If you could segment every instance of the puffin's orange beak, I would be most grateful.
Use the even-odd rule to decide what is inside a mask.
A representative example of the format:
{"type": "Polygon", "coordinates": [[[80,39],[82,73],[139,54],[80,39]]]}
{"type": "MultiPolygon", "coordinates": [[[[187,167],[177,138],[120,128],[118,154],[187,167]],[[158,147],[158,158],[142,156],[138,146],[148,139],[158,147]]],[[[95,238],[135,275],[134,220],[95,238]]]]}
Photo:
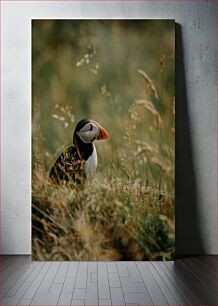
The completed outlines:
{"type": "Polygon", "coordinates": [[[100,131],[96,139],[99,140],[106,139],[110,136],[109,135],[105,128],[101,127],[100,126],[100,131]]]}

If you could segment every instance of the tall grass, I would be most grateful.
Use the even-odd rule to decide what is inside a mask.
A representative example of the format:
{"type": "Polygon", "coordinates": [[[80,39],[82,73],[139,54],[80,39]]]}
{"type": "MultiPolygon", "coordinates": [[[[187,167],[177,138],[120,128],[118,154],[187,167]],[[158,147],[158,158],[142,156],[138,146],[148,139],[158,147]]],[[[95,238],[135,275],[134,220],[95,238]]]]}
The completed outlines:
{"type": "Polygon", "coordinates": [[[174,257],[175,234],[174,221],[175,212],[174,180],[175,112],[174,89],[174,24],[168,21],[156,23],[149,21],[140,22],[142,29],[138,28],[139,22],[107,22],[87,21],[76,24],[69,21],[36,21],[33,25],[33,147],[32,210],[33,226],[32,247],[33,259],[40,260],[169,260],[174,257]],[[84,117],[88,117],[97,121],[107,128],[111,137],[105,142],[96,142],[99,160],[99,164],[95,177],[87,182],[83,188],[73,188],[69,183],[62,186],[53,186],[48,179],[48,172],[58,154],[68,145],[72,144],[72,135],[76,122],[84,117]],[[151,61],[146,71],[144,60],[151,61]],[[48,31],[40,36],[42,28],[48,31]],[[58,25],[59,35],[55,31],[58,25]],[[157,43],[162,47],[157,50],[157,43]],[[124,55],[127,62],[124,66],[124,55]],[[146,43],[142,43],[144,35],[146,43]]]}

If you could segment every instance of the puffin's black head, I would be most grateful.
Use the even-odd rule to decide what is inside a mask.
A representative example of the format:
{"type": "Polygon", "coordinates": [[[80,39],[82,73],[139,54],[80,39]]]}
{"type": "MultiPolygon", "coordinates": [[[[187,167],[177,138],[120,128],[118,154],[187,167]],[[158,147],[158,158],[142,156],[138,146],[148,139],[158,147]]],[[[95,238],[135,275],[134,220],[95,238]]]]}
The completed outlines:
{"type": "Polygon", "coordinates": [[[90,120],[88,119],[83,119],[79,121],[76,126],[74,132],[79,132],[86,124],[90,122],[90,120]]]}
{"type": "Polygon", "coordinates": [[[79,136],[80,140],[85,143],[92,143],[95,139],[100,140],[108,138],[108,133],[105,128],[104,128],[98,123],[92,120],[88,119],[82,119],[84,120],[80,120],[77,124],[74,133],[74,138],[76,133],[77,136],[79,136]]]}

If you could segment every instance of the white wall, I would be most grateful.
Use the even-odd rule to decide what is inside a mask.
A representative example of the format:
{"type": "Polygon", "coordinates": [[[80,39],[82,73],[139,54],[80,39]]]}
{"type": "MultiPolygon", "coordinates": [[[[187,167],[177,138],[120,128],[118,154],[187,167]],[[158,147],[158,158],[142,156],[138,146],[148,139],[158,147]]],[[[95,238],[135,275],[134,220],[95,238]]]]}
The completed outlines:
{"type": "MultiPolygon", "coordinates": [[[[2,119],[2,168],[1,235],[1,250],[3,254],[31,254],[31,248],[31,18],[130,18],[153,19],[175,19],[182,27],[182,32],[186,78],[188,108],[190,120],[190,129],[193,148],[194,168],[196,179],[198,206],[198,216],[206,253],[217,254],[217,234],[216,223],[217,219],[216,192],[217,185],[216,178],[216,144],[216,7],[216,1],[131,1],[120,2],[100,1],[58,1],[2,1],[2,36],[1,40],[2,60],[1,72],[2,78],[2,89],[1,93],[2,101],[1,115],[2,119]]],[[[187,249],[184,242],[183,253],[195,253],[193,249],[187,249]]],[[[189,215],[187,205],[185,207],[187,216],[189,215]]],[[[189,218],[189,223],[193,221],[189,218]]],[[[186,224],[184,219],[184,229],[186,224]]]]}

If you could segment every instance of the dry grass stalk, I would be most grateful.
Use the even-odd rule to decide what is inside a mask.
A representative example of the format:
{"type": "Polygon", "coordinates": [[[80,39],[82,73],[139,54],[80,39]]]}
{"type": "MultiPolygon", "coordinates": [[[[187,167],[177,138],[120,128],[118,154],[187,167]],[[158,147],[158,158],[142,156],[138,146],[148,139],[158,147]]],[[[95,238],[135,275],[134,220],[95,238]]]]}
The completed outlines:
{"type": "Polygon", "coordinates": [[[145,148],[139,147],[138,148],[136,152],[135,152],[133,156],[136,157],[137,157],[144,153],[148,152],[152,153],[153,152],[149,149],[144,147],[145,148]]]}
{"type": "Polygon", "coordinates": [[[152,102],[145,99],[136,99],[135,102],[136,105],[140,105],[147,109],[147,110],[155,116],[156,120],[156,127],[159,128],[163,128],[164,126],[163,122],[161,118],[160,114],[156,109],[153,103],[152,102]]]}
{"type": "Polygon", "coordinates": [[[157,146],[152,146],[146,142],[141,140],[135,140],[134,143],[138,145],[140,150],[142,151],[134,156],[137,156],[142,153],[144,152],[148,152],[158,155],[159,153],[159,147],[157,146]]]}
{"type": "Polygon", "coordinates": [[[168,175],[172,170],[172,169],[170,165],[167,165],[165,164],[160,160],[158,158],[152,157],[151,160],[151,162],[159,167],[162,171],[167,173],[168,175]]]}
{"type": "Polygon", "coordinates": [[[140,75],[144,78],[147,83],[148,87],[151,88],[152,91],[156,99],[159,99],[159,94],[158,96],[157,90],[153,82],[149,77],[143,70],[139,69],[137,70],[140,75]]]}
{"type": "Polygon", "coordinates": [[[116,251],[116,250],[110,247],[105,248],[104,245],[109,244],[110,240],[105,237],[102,232],[96,232],[93,225],[89,222],[91,221],[86,219],[89,217],[85,215],[85,211],[84,213],[83,211],[77,220],[75,220],[74,228],[76,231],[78,235],[79,241],[84,243],[84,249],[86,250],[88,257],[86,258],[91,258],[91,257],[96,260],[117,260],[121,257],[120,256],[116,251]]]}

